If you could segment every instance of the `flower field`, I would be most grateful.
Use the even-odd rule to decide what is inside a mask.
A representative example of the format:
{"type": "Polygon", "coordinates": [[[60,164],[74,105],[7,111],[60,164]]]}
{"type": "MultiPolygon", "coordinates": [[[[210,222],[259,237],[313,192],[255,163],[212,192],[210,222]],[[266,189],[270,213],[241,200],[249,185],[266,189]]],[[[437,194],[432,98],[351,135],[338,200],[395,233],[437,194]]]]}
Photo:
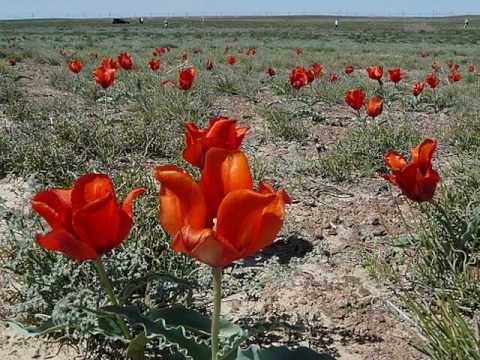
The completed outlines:
{"type": "Polygon", "coordinates": [[[330,17],[297,17],[285,18],[174,18],[165,29],[163,19],[146,19],[145,23],[112,25],[109,20],[44,20],[0,21],[0,354],[3,359],[176,359],[211,360],[366,359],[480,359],[480,169],[480,29],[474,16],[471,27],[464,30],[461,18],[344,18],[336,30],[330,17]]]}

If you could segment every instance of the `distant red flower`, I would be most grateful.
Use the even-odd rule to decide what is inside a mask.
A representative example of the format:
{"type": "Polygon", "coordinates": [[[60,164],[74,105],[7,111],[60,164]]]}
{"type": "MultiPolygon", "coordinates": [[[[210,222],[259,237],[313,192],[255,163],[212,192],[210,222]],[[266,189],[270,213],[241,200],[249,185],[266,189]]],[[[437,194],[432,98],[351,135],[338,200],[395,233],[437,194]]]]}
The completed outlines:
{"type": "Polygon", "coordinates": [[[380,115],[383,111],[383,107],[384,103],[382,98],[378,96],[372,96],[365,105],[365,109],[368,116],[374,118],[380,115]]]}
{"type": "Polygon", "coordinates": [[[425,80],[426,83],[433,89],[437,87],[440,83],[440,80],[435,73],[430,73],[432,74],[428,74],[425,80]]]}
{"type": "Polygon", "coordinates": [[[107,88],[111,86],[114,83],[116,70],[115,68],[109,68],[101,66],[97,68],[96,68],[94,72],[97,84],[103,87],[103,88],[107,88]]]}
{"type": "Polygon", "coordinates": [[[153,54],[155,56],[160,56],[170,51],[171,50],[167,47],[159,47],[154,49],[153,54]]]}
{"type": "Polygon", "coordinates": [[[426,84],[422,82],[419,82],[415,83],[412,89],[412,92],[415,97],[417,97],[423,92],[425,85],[426,84]]]}
{"type": "Polygon", "coordinates": [[[194,79],[196,75],[196,69],[192,67],[187,67],[189,68],[184,68],[179,70],[178,73],[178,87],[183,90],[187,90],[191,88],[194,79]]]}
{"type": "Polygon", "coordinates": [[[161,61],[157,59],[151,59],[148,63],[150,68],[152,71],[156,71],[160,69],[161,61]]]}
{"type": "Polygon", "coordinates": [[[346,74],[350,74],[354,72],[354,67],[351,65],[346,65],[344,68],[345,75],[346,74]]]}
{"type": "Polygon", "coordinates": [[[432,68],[435,72],[440,70],[441,68],[441,66],[437,63],[434,61],[432,64],[431,68],[432,66],[432,68]]]}
{"type": "Polygon", "coordinates": [[[32,208],[46,220],[52,229],[46,234],[35,234],[36,241],[42,248],[62,253],[71,258],[81,261],[98,258],[119,246],[129,234],[133,220],[133,201],[146,190],[142,188],[137,188],[129,192],[122,204],[118,202],[112,181],[107,175],[90,173],[82,176],[77,179],[71,188],[55,188],[37,193],[32,200],[32,208]]]}
{"type": "Polygon", "coordinates": [[[121,52],[118,57],[118,62],[121,68],[125,70],[129,70],[133,69],[133,61],[130,55],[131,54],[129,54],[125,52],[121,52]]]}
{"type": "Polygon", "coordinates": [[[234,55],[230,55],[226,57],[226,60],[228,64],[233,65],[235,64],[237,60],[235,56],[234,55]]]}
{"type": "Polygon", "coordinates": [[[78,74],[83,68],[83,64],[79,61],[81,60],[73,59],[75,60],[71,60],[68,64],[68,68],[69,66],[70,71],[76,74],[78,74]]]}
{"type": "Polygon", "coordinates": [[[295,48],[294,50],[297,55],[299,55],[303,54],[304,50],[303,48],[295,48]]]}
{"type": "Polygon", "coordinates": [[[459,70],[460,66],[458,63],[456,63],[451,62],[447,64],[449,65],[448,66],[450,70],[459,70]]]}
{"type": "Polygon", "coordinates": [[[397,67],[398,68],[393,68],[388,70],[388,74],[389,80],[395,83],[396,84],[402,80],[404,76],[404,74],[401,70],[401,69],[397,67]]]}
{"type": "Polygon", "coordinates": [[[15,59],[10,59],[9,61],[9,65],[12,66],[16,66],[17,62],[15,59]]]}
{"type": "Polygon", "coordinates": [[[471,63],[468,67],[468,72],[473,73],[477,72],[476,71],[476,65],[472,64],[471,63]]]}
{"type": "Polygon", "coordinates": [[[336,82],[338,79],[338,74],[336,73],[333,73],[329,74],[329,81],[332,82],[336,82]]]}
{"type": "Polygon", "coordinates": [[[256,48],[249,48],[246,52],[245,54],[248,56],[255,56],[256,54],[256,48]]]}
{"type": "Polygon", "coordinates": [[[373,67],[368,67],[367,70],[368,75],[370,79],[376,80],[380,82],[382,78],[384,73],[384,69],[383,66],[375,66],[373,67]]]}
{"type": "Polygon", "coordinates": [[[323,74],[323,67],[321,64],[317,63],[313,63],[310,67],[309,70],[314,74],[314,78],[317,78],[322,76],[323,74]]]}
{"type": "Polygon", "coordinates": [[[183,52],[181,55],[181,59],[185,61],[186,60],[188,59],[188,54],[187,52],[183,52]]]}
{"type": "Polygon", "coordinates": [[[274,68],[270,67],[266,70],[266,73],[271,77],[275,76],[276,74],[276,70],[274,68]]]}
{"type": "Polygon", "coordinates": [[[204,166],[205,155],[210,148],[220,148],[228,150],[238,150],[249,128],[245,127],[237,127],[237,120],[221,116],[209,119],[209,123],[207,128],[199,128],[192,122],[185,123],[185,148],[182,155],[185,160],[194,166],[201,168],[204,166]]]}
{"type": "Polygon", "coordinates": [[[289,75],[291,85],[296,89],[299,89],[305,86],[309,83],[309,79],[308,72],[306,69],[299,65],[295,65],[297,66],[293,69],[292,69],[289,75]]]}
{"type": "Polygon", "coordinates": [[[399,187],[406,196],[410,199],[417,202],[423,202],[432,200],[436,189],[437,184],[440,180],[440,176],[432,167],[432,158],[437,146],[436,140],[427,138],[424,142],[411,149],[411,159],[409,164],[403,156],[394,151],[391,151],[384,155],[384,160],[387,166],[391,169],[392,173],[383,175],[385,179],[394,185],[399,187]]]}
{"type": "Polygon", "coordinates": [[[213,70],[214,66],[213,62],[211,60],[207,60],[207,62],[205,64],[205,68],[210,71],[213,70]]]}
{"type": "Polygon", "coordinates": [[[456,70],[452,70],[448,75],[448,78],[450,82],[457,82],[461,80],[462,78],[462,76],[460,72],[456,70]]]}
{"type": "Polygon", "coordinates": [[[167,80],[163,80],[162,83],[162,85],[167,86],[172,86],[176,87],[176,83],[172,80],[168,79],[167,80]]]}
{"type": "Polygon", "coordinates": [[[114,59],[110,58],[103,58],[100,66],[105,68],[114,69],[118,69],[118,65],[116,61],[114,59]]]}
{"type": "Polygon", "coordinates": [[[347,91],[345,95],[345,102],[351,107],[355,110],[358,111],[361,109],[365,101],[365,93],[363,89],[361,88],[355,88],[347,91]]]}

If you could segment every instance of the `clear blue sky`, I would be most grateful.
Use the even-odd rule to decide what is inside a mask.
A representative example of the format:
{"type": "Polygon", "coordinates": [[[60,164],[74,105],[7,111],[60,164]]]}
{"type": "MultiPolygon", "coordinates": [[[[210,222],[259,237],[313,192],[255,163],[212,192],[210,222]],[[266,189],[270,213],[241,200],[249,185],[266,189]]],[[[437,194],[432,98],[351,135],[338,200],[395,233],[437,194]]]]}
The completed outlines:
{"type": "Polygon", "coordinates": [[[290,13],[294,14],[307,13],[315,14],[362,15],[419,15],[428,16],[437,15],[480,14],[480,0],[338,0],[334,1],[318,0],[202,0],[0,0],[0,18],[61,17],[91,17],[156,15],[160,16],[171,15],[260,15],[269,13],[276,14],[290,13]]]}

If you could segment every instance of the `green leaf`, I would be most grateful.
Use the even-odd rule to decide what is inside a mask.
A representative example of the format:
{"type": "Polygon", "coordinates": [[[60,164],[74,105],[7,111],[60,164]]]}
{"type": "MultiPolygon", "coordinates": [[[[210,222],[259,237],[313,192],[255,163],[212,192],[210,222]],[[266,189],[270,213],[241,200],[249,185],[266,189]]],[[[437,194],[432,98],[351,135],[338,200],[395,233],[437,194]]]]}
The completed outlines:
{"type": "Polygon", "coordinates": [[[49,320],[37,326],[26,326],[17,322],[11,321],[6,322],[10,326],[17,332],[25,336],[30,337],[45,335],[46,334],[57,331],[62,330],[68,326],[65,324],[57,324],[52,321],[53,320],[49,320]]]}
{"type": "Polygon", "coordinates": [[[235,353],[231,354],[226,357],[222,358],[222,360],[334,360],[334,358],[327,354],[320,354],[306,348],[301,348],[294,350],[290,350],[286,347],[272,347],[264,349],[257,346],[251,346],[246,349],[240,349],[235,353]]]}
{"type": "Polygon", "coordinates": [[[143,327],[147,339],[163,338],[173,345],[177,346],[178,350],[184,354],[188,358],[196,360],[200,360],[209,359],[211,356],[211,350],[208,344],[201,339],[188,334],[184,326],[168,326],[165,321],[161,318],[155,321],[141,314],[138,308],[131,306],[126,307],[118,306],[110,306],[102,309],[104,311],[123,316],[133,325],[139,325],[143,327]]]}
{"type": "MultiPolygon", "coordinates": [[[[183,326],[189,330],[201,333],[201,334],[210,336],[211,330],[211,319],[196,311],[184,307],[180,305],[173,306],[161,309],[154,309],[147,314],[147,317],[155,321],[158,319],[164,319],[167,325],[172,326],[183,326]]],[[[220,319],[220,330],[219,337],[227,339],[240,336],[245,336],[245,334],[241,327],[233,323],[223,319],[220,319]]]]}
{"type": "Polygon", "coordinates": [[[136,360],[144,360],[145,358],[145,348],[148,342],[148,340],[145,335],[142,333],[138,335],[130,342],[130,343],[127,349],[127,359],[136,360]]]}
{"type": "Polygon", "coordinates": [[[100,333],[110,339],[115,340],[119,340],[126,341],[122,330],[118,323],[118,319],[110,314],[98,314],[97,316],[98,324],[98,328],[96,333],[100,333]]]}

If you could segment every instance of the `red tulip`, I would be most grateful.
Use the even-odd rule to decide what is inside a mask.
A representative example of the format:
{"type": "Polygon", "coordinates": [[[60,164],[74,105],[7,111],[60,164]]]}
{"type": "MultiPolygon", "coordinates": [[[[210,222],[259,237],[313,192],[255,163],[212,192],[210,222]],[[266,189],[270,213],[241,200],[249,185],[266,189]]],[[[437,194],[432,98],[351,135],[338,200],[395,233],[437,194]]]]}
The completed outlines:
{"type": "Polygon", "coordinates": [[[404,76],[404,74],[401,70],[401,69],[397,67],[398,68],[389,69],[388,72],[389,80],[395,83],[396,84],[402,80],[404,76]]]}
{"type": "Polygon", "coordinates": [[[173,238],[172,247],[175,251],[185,253],[214,268],[225,267],[234,261],[251,255],[272,243],[283,224],[286,203],[291,202],[285,191],[274,191],[272,187],[264,182],[259,183],[258,191],[254,191],[247,159],[241,151],[231,151],[219,148],[212,148],[206,153],[205,166],[202,171],[200,182],[196,182],[186,171],[175,166],[161,166],[156,168],[155,176],[161,183],[159,198],[160,208],[160,223],[167,233],[173,238]]]}
{"type": "Polygon", "coordinates": [[[344,68],[345,75],[346,74],[350,74],[354,72],[354,67],[351,65],[346,65],[344,68]]]}
{"type": "Polygon", "coordinates": [[[338,79],[338,74],[334,73],[330,73],[332,74],[329,74],[329,81],[332,82],[336,82],[338,79]]]}
{"type": "Polygon", "coordinates": [[[468,71],[471,73],[475,73],[476,71],[476,65],[472,64],[471,63],[468,67],[468,71]]]}
{"type": "Polygon", "coordinates": [[[460,65],[456,63],[451,62],[449,63],[448,64],[449,69],[453,71],[454,70],[459,70],[460,66],[460,65]]]}
{"type": "Polygon", "coordinates": [[[129,70],[133,69],[133,61],[131,57],[128,53],[124,52],[121,52],[118,57],[118,62],[121,68],[125,70],[129,70]]]}
{"type": "Polygon", "coordinates": [[[383,107],[384,103],[382,98],[378,96],[372,96],[369,100],[365,105],[366,112],[370,117],[374,118],[380,115],[383,111],[383,107]]]}
{"type": "Polygon", "coordinates": [[[390,151],[384,157],[385,163],[392,171],[392,173],[382,176],[387,180],[394,185],[399,187],[406,196],[413,201],[420,202],[429,201],[433,198],[437,184],[440,180],[440,176],[432,167],[432,158],[437,146],[436,140],[427,138],[424,142],[411,149],[411,160],[409,164],[403,157],[403,156],[394,151],[390,151]]]}
{"type": "Polygon", "coordinates": [[[83,64],[78,60],[71,60],[68,65],[69,68],[73,73],[78,74],[83,68],[83,64]]]}
{"type": "Polygon", "coordinates": [[[183,68],[178,71],[178,87],[183,90],[187,90],[191,88],[194,79],[196,75],[196,71],[194,67],[189,67],[187,68],[183,68]]]}
{"type": "Polygon", "coordinates": [[[181,55],[181,59],[185,61],[186,60],[188,59],[188,54],[187,52],[183,52],[181,55]]]}
{"type": "Polygon", "coordinates": [[[234,55],[230,55],[226,57],[226,60],[228,64],[233,65],[235,64],[237,60],[235,56],[234,55]]]}
{"type": "Polygon", "coordinates": [[[425,85],[425,83],[421,82],[416,82],[413,87],[412,92],[415,97],[417,97],[423,92],[425,85]]]}
{"type": "Polygon", "coordinates": [[[98,84],[104,88],[107,88],[111,86],[115,80],[115,77],[116,69],[112,68],[108,68],[101,66],[94,71],[94,73],[96,80],[97,84],[98,84]]]}
{"type": "Polygon", "coordinates": [[[274,68],[270,67],[266,70],[266,73],[271,77],[275,76],[276,74],[276,70],[274,68]]]}
{"type": "Polygon", "coordinates": [[[159,48],[155,48],[153,54],[155,56],[160,56],[170,51],[171,50],[167,47],[157,47],[159,48]]]}
{"type": "Polygon", "coordinates": [[[363,105],[365,101],[365,93],[363,89],[361,88],[354,88],[356,89],[351,89],[346,92],[345,97],[345,102],[356,111],[359,111],[363,105]]]}
{"type": "Polygon", "coordinates": [[[204,164],[205,155],[208,150],[213,147],[231,150],[238,150],[245,136],[249,129],[245,127],[236,128],[237,120],[224,117],[218,117],[209,119],[209,127],[200,130],[192,121],[185,124],[185,142],[186,146],[183,152],[183,158],[192,165],[202,168],[204,164]]]}
{"type": "Polygon", "coordinates": [[[103,58],[100,66],[109,69],[118,69],[118,65],[116,61],[114,59],[110,58],[103,58]]]}
{"type": "Polygon", "coordinates": [[[161,61],[157,59],[151,59],[148,63],[150,68],[152,71],[156,71],[160,69],[161,61]]]}
{"type": "Polygon", "coordinates": [[[205,68],[210,71],[213,70],[214,66],[213,62],[211,60],[207,60],[207,62],[205,64],[205,68]]]}
{"type": "Polygon", "coordinates": [[[295,48],[294,50],[297,55],[299,55],[303,54],[304,50],[303,48],[295,48]]]}
{"type": "Polygon", "coordinates": [[[461,80],[462,78],[462,76],[460,72],[456,70],[452,70],[448,75],[449,81],[452,82],[457,82],[461,80]]]}
{"type": "Polygon", "coordinates": [[[383,76],[384,70],[383,66],[376,66],[372,67],[368,67],[367,70],[368,75],[370,79],[376,80],[380,82],[383,76]]]}
{"type": "Polygon", "coordinates": [[[63,189],[56,188],[38,193],[32,198],[32,208],[37,212],[47,221],[51,228],[50,232],[44,235],[36,234],[36,240],[41,247],[63,253],[70,257],[81,261],[97,258],[119,246],[128,235],[132,225],[132,205],[135,198],[146,190],[138,187],[129,193],[122,204],[118,204],[112,181],[107,175],[90,173],[82,176],[75,181],[73,188],[63,189]]]}
{"type": "Polygon", "coordinates": [[[167,79],[169,80],[163,80],[162,83],[163,86],[172,86],[176,87],[177,85],[173,80],[167,79]]]}
{"type": "Polygon", "coordinates": [[[432,74],[428,74],[425,80],[426,83],[433,89],[434,89],[440,84],[440,80],[435,73],[430,73],[432,74]]]}
{"type": "Polygon", "coordinates": [[[321,64],[317,63],[313,63],[310,67],[309,69],[313,74],[315,79],[316,78],[321,77],[323,74],[323,67],[321,64]]]}
{"type": "Polygon", "coordinates": [[[289,75],[291,85],[296,89],[299,89],[305,86],[309,83],[309,75],[306,69],[299,65],[295,65],[297,66],[293,69],[292,69],[289,75]]]}

